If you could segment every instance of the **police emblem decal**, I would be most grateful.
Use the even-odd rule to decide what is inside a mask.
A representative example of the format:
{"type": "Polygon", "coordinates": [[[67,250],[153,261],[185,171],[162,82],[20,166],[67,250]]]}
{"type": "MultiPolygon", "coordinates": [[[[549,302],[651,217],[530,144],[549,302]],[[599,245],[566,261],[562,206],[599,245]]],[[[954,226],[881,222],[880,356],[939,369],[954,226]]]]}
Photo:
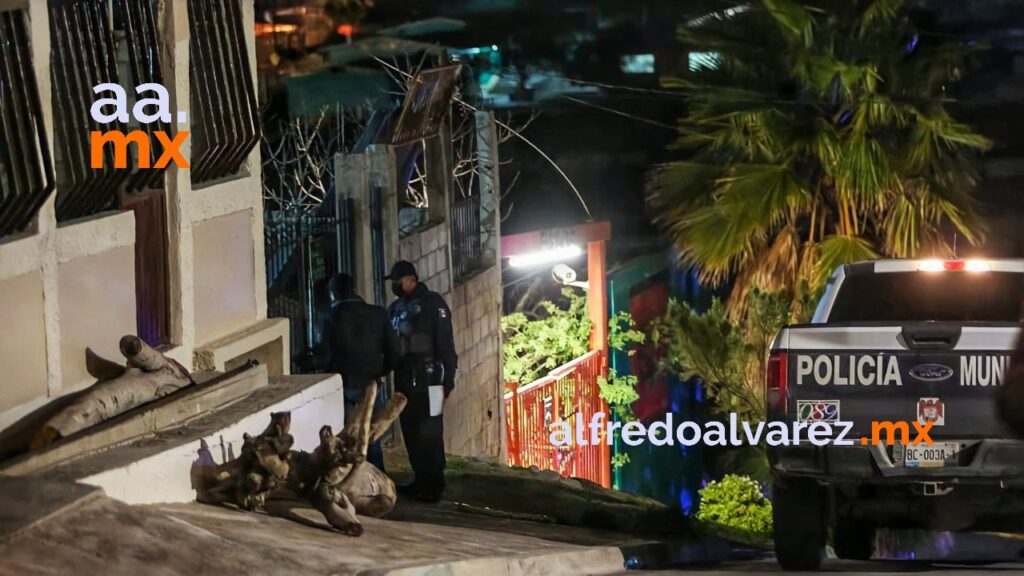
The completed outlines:
{"type": "Polygon", "coordinates": [[[944,425],[945,414],[944,413],[944,403],[938,398],[930,397],[920,398],[917,405],[917,421],[922,424],[931,423],[935,426],[940,426],[944,425]]]}

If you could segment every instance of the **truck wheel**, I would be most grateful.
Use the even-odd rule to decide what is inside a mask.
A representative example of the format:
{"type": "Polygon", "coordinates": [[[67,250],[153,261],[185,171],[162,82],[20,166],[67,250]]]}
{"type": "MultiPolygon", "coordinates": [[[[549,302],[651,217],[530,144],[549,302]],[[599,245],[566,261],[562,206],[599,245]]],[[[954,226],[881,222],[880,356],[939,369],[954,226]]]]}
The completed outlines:
{"type": "Polygon", "coordinates": [[[875,526],[869,522],[846,515],[838,516],[838,518],[833,530],[833,547],[838,557],[843,559],[858,560],[869,560],[872,554],[874,544],[875,526]]]}
{"type": "Polygon", "coordinates": [[[777,561],[784,570],[802,571],[819,569],[822,562],[822,549],[825,542],[825,530],[823,496],[821,487],[813,480],[801,479],[787,479],[773,484],[773,520],[774,546],[777,561]]]}

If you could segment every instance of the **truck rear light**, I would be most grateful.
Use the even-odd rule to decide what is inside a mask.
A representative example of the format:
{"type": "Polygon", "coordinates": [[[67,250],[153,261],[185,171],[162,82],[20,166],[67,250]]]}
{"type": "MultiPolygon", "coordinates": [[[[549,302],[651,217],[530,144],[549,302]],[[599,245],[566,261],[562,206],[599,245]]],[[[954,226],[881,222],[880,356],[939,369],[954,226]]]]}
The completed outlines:
{"type": "Polygon", "coordinates": [[[918,263],[918,270],[928,272],[955,271],[980,272],[990,271],[991,269],[989,262],[982,260],[926,260],[918,263]]]}
{"type": "Polygon", "coordinates": [[[991,266],[988,261],[980,260],[967,260],[965,266],[965,270],[969,272],[984,272],[991,271],[991,266]]]}
{"type": "Polygon", "coordinates": [[[787,372],[788,364],[788,352],[773,351],[769,355],[766,370],[766,405],[770,412],[786,413],[788,390],[787,372]]]}

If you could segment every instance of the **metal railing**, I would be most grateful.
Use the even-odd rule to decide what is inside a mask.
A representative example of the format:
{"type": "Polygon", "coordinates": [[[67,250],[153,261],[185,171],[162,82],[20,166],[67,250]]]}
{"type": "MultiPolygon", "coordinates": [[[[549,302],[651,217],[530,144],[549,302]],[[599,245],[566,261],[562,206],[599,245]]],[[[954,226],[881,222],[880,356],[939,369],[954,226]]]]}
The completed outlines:
{"type": "Polygon", "coordinates": [[[595,413],[601,412],[610,418],[608,404],[599,394],[598,379],[604,368],[601,352],[592,351],[553,370],[546,376],[523,386],[513,387],[504,394],[509,465],[521,467],[536,466],[541,469],[557,471],[561,476],[587,479],[607,488],[611,486],[611,448],[602,435],[598,445],[582,445],[554,446],[550,439],[550,427],[553,422],[565,421],[575,430],[577,418],[582,418],[585,427],[595,413]]]}
{"type": "Polygon", "coordinates": [[[472,196],[454,201],[451,206],[451,236],[450,243],[451,247],[454,278],[459,281],[479,269],[482,263],[483,256],[481,235],[480,196],[476,194],[472,196]]]}
{"type": "Polygon", "coordinates": [[[243,27],[239,0],[188,0],[190,30],[190,75],[192,126],[192,149],[191,178],[193,183],[201,183],[234,175],[239,171],[248,154],[259,140],[260,131],[256,98],[243,27]]]}
{"type": "MultiPolygon", "coordinates": [[[[164,84],[160,54],[160,45],[157,38],[157,18],[155,5],[158,0],[114,0],[115,20],[124,31],[130,72],[136,85],[147,83],[164,84]]],[[[168,122],[157,121],[134,128],[143,130],[149,136],[150,146],[150,168],[135,171],[127,183],[127,191],[134,192],[150,189],[163,188],[164,169],[155,168],[155,164],[163,154],[164,148],[153,134],[157,131],[162,131],[170,136],[171,128],[168,122]]]]}
{"type": "Polygon", "coordinates": [[[24,231],[30,224],[54,188],[53,169],[46,138],[29,40],[29,26],[27,14],[24,10],[0,11],[0,237],[24,231]]]}

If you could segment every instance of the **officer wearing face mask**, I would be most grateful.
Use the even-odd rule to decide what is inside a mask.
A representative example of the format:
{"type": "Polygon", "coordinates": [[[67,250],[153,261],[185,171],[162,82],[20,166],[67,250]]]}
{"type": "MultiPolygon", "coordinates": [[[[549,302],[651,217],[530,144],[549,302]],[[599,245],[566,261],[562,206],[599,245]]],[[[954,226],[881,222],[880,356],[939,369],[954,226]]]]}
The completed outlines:
{"type": "Polygon", "coordinates": [[[444,488],[445,459],[443,437],[443,405],[454,386],[458,358],[455,351],[450,309],[442,297],[419,281],[415,267],[409,261],[397,261],[386,278],[391,280],[393,293],[398,297],[388,308],[391,325],[399,339],[399,356],[395,371],[395,389],[407,396],[408,402],[400,417],[403,436],[415,478],[412,484],[398,487],[398,491],[428,502],[440,501],[444,488]]]}

